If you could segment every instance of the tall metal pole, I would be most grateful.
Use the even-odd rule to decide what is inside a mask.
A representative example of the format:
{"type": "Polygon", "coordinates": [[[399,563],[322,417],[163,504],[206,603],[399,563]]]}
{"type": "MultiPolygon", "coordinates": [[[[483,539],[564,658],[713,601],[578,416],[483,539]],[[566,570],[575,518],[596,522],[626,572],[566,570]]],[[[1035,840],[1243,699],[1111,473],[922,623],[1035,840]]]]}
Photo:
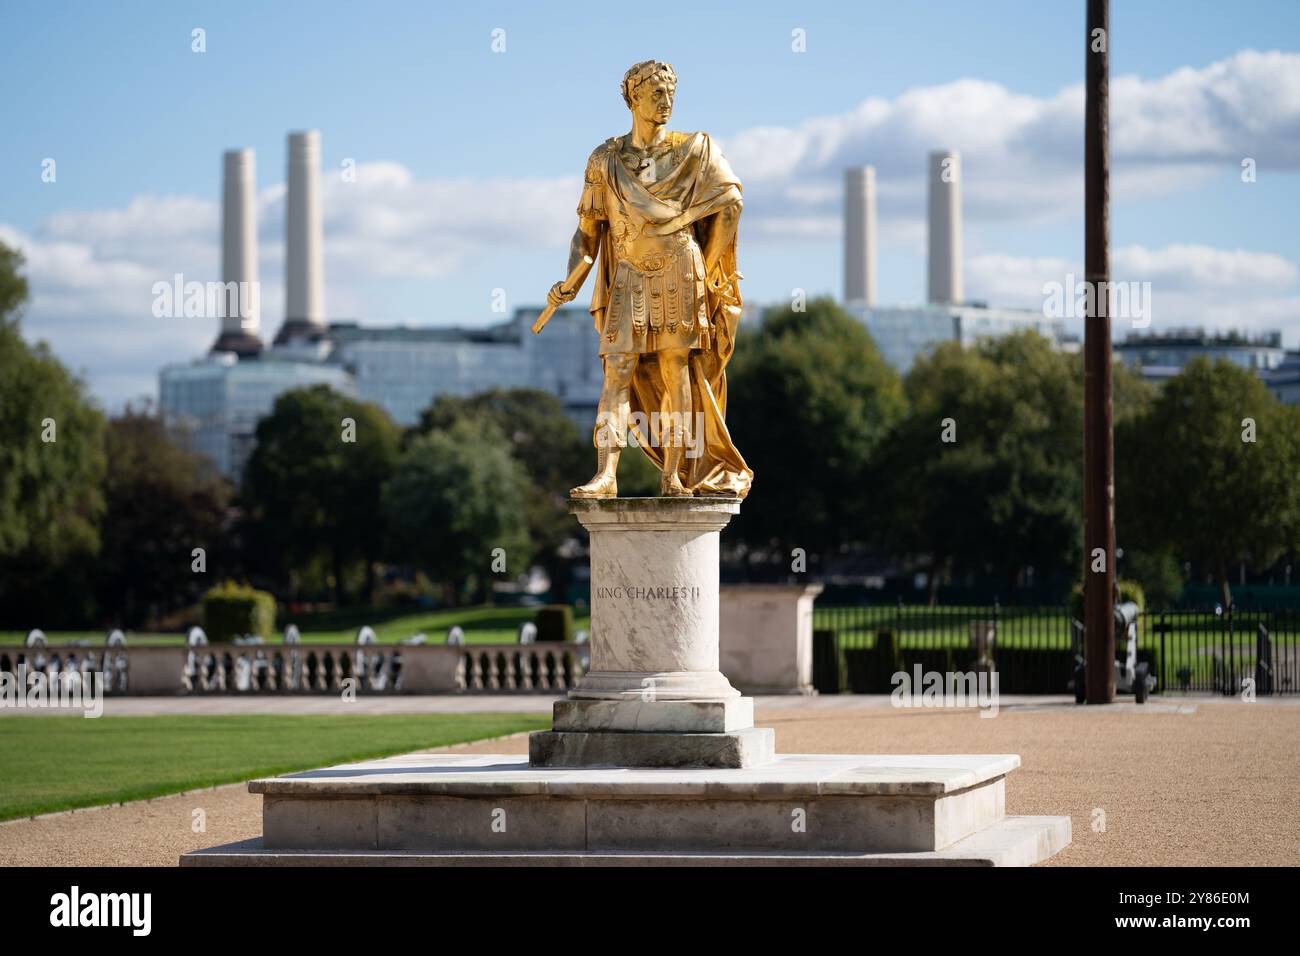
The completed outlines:
{"type": "Polygon", "coordinates": [[[1112,411],[1112,341],[1109,302],[1109,158],[1108,141],[1109,0],[1087,0],[1085,146],[1085,273],[1094,293],[1085,320],[1084,433],[1084,571],[1086,650],[1086,699],[1089,704],[1113,702],[1115,692],[1114,668],[1115,644],[1113,609],[1115,574],[1114,490],[1112,411]]]}

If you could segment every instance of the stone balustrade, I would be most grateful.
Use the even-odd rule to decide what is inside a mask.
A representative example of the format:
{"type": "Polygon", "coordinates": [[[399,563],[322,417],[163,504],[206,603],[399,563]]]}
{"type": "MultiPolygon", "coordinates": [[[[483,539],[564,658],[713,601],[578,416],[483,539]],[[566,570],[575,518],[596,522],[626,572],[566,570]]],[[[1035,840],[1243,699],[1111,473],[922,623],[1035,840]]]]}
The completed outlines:
{"type": "Polygon", "coordinates": [[[110,695],[289,694],[330,694],[353,690],[359,694],[488,693],[565,693],[580,679],[587,666],[589,645],[576,643],[452,645],[341,644],[146,646],[98,648],[66,646],[0,648],[0,673],[42,673],[50,677],[73,670],[83,674],[94,671],[106,674],[105,687],[110,695]]]}

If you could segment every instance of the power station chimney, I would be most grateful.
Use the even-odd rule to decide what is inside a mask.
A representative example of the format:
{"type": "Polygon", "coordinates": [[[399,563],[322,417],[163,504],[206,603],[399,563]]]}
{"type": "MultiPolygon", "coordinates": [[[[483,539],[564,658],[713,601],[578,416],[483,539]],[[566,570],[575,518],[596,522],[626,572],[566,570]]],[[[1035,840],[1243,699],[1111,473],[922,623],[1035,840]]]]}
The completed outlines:
{"type": "Polygon", "coordinates": [[[929,153],[928,184],[928,223],[929,237],[928,260],[928,301],[932,304],[957,304],[963,301],[960,156],[956,151],[940,151],[929,153]]]}
{"type": "Polygon", "coordinates": [[[258,280],[255,155],[252,149],[225,151],[223,159],[222,255],[221,277],[225,288],[222,298],[224,309],[219,336],[211,351],[234,352],[242,356],[258,354],[263,346],[259,337],[260,317],[260,288],[258,280]]]}
{"type": "Polygon", "coordinates": [[[320,138],[317,131],[289,134],[286,215],[286,304],[285,321],[276,338],[277,344],[295,338],[312,338],[325,330],[323,251],[323,233],[319,178],[320,138]]]}
{"type": "Polygon", "coordinates": [[[844,302],[863,302],[869,307],[875,306],[876,297],[876,204],[875,171],[873,166],[848,168],[845,172],[844,214],[844,302]]]}

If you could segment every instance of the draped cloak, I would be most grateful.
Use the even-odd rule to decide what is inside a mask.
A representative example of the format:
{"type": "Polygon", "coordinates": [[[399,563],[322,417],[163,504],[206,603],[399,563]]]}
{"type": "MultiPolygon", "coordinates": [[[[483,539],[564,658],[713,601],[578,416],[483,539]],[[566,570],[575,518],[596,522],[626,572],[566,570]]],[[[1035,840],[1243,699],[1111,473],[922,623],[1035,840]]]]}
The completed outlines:
{"type": "MultiPolygon", "coordinates": [[[[672,169],[655,182],[646,185],[620,160],[621,137],[611,138],[590,154],[578,216],[625,223],[642,236],[671,236],[686,229],[700,249],[706,248],[714,215],[740,199],[741,184],[721,152],[706,133],[669,133],[672,169]]],[[[709,282],[701,283],[708,328],[697,337],[701,348],[692,348],[689,359],[692,401],[690,443],[682,456],[678,474],[683,485],[697,494],[746,497],[754,475],[735,446],[725,424],[727,393],[725,368],[733,353],[741,306],[734,236],[709,282]]],[[[642,353],[630,385],[630,407],[633,414],[633,433],[648,458],[662,470],[663,448],[639,427],[641,416],[648,422],[655,411],[667,421],[668,406],[665,388],[655,352],[642,353]]],[[[603,342],[614,279],[620,263],[619,249],[627,250],[609,227],[602,229],[590,312],[603,342]]]]}

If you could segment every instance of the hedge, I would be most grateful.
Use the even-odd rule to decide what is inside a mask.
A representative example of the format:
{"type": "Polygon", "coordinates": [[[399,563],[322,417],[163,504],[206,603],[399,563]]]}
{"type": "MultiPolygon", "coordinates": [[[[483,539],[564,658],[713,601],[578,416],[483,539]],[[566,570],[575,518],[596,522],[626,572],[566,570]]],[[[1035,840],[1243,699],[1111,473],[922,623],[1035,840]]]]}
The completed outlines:
{"type": "Polygon", "coordinates": [[[228,642],[239,636],[256,635],[266,638],[273,633],[276,609],[275,598],[269,593],[228,581],[209,590],[203,597],[203,628],[209,640],[215,643],[228,642]]]}
{"type": "Polygon", "coordinates": [[[574,630],[572,608],[567,605],[547,605],[537,611],[535,622],[537,628],[536,641],[541,642],[545,641],[558,642],[571,642],[574,638],[574,630]]]}
{"type": "Polygon", "coordinates": [[[832,629],[816,629],[813,633],[813,649],[812,684],[819,694],[838,694],[846,688],[845,675],[845,668],[838,649],[837,633],[832,629]]]}

